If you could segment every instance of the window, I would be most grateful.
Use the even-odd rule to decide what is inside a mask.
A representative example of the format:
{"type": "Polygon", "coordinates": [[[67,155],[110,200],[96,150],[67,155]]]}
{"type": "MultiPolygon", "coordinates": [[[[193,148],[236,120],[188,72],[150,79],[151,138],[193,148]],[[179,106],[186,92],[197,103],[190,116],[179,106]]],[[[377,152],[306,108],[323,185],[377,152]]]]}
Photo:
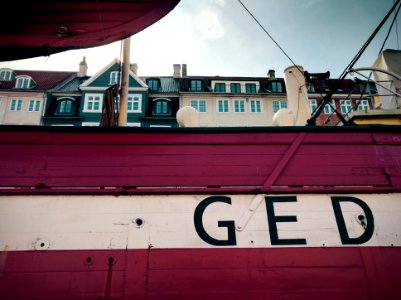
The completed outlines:
{"type": "Polygon", "coordinates": [[[191,100],[191,107],[192,107],[198,110],[198,111],[203,113],[206,112],[206,101],[204,100],[191,100]]]}
{"type": "Polygon", "coordinates": [[[73,104],[72,100],[61,100],[58,105],[57,109],[56,114],[65,115],[69,115],[73,113],[72,107],[73,109],[73,104]]]}
{"type": "Polygon", "coordinates": [[[340,106],[342,115],[343,114],[347,114],[352,111],[352,104],[351,100],[340,100],[340,106]]]}
{"type": "Polygon", "coordinates": [[[110,80],[109,85],[111,85],[118,84],[119,82],[119,71],[114,71],[110,73],[110,80]]]}
{"type": "Polygon", "coordinates": [[[238,113],[241,112],[245,112],[245,101],[243,100],[235,99],[237,100],[233,100],[234,104],[234,112],[238,113]]]}
{"type": "Polygon", "coordinates": [[[261,101],[259,100],[250,100],[250,111],[253,113],[260,113],[261,111],[261,101]]]}
{"type": "Polygon", "coordinates": [[[311,93],[315,93],[315,89],[313,84],[309,83],[308,83],[307,87],[308,85],[307,91],[311,93]]]}
{"type": "Polygon", "coordinates": [[[225,93],[226,91],[226,84],[224,83],[215,83],[215,92],[225,93]]]}
{"type": "Polygon", "coordinates": [[[21,111],[22,109],[22,99],[12,99],[10,105],[10,111],[21,111]]]}
{"type": "Polygon", "coordinates": [[[0,80],[3,81],[10,81],[12,78],[12,71],[10,70],[1,70],[0,73],[0,80]]]}
{"type": "Polygon", "coordinates": [[[369,106],[369,101],[367,100],[360,100],[358,107],[358,111],[368,111],[370,109],[369,106]]]}
{"type": "Polygon", "coordinates": [[[155,92],[159,91],[160,85],[160,84],[159,80],[155,79],[148,79],[147,83],[149,87],[150,91],[155,92]]]}
{"type": "Polygon", "coordinates": [[[231,93],[241,93],[241,88],[240,83],[231,83],[230,85],[230,89],[231,93]]]}
{"type": "Polygon", "coordinates": [[[191,80],[190,83],[190,91],[195,92],[202,92],[203,90],[203,85],[201,80],[191,80]]]}
{"type": "Polygon", "coordinates": [[[127,112],[131,112],[140,113],[142,110],[142,95],[128,95],[127,112]]]}
{"type": "Polygon", "coordinates": [[[56,114],[60,114],[65,115],[73,114],[74,104],[73,99],[71,98],[61,98],[60,100],[59,98],[58,108],[57,106],[56,114]]]}
{"type": "Polygon", "coordinates": [[[287,108],[287,101],[279,100],[274,100],[272,103],[273,108],[273,112],[276,113],[278,110],[282,109],[287,108]]]}
{"type": "Polygon", "coordinates": [[[317,100],[315,99],[310,99],[309,101],[309,105],[311,113],[313,113],[317,108],[317,100]]]}
{"type": "Polygon", "coordinates": [[[28,77],[24,76],[25,77],[18,77],[16,81],[16,85],[15,88],[24,89],[28,89],[30,87],[31,79],[32,78],[28,77]]]}
{"type": "Polygon", "coordinates": [[[28,111],[31,112],[39,112],[41,103],[40,100],[30,100],[29,102],[28,111]]]}
{"type": "Polygon", "coordinates": [[[281,93],[283,92],[282,83],[277,81],[273,81],[272,83],[271,81],[271,92],[277,93],[281,93]]]}
{"type": "Polygon", "coordinates": [[[102,106],[103,94],[86,94],[85,96],[85,100],[83,112],[101,112],[102,106]]]}
{"type": "Polygon", "coordinates": [[[256,93],[256,84],[247,83],[246,86],[246,93],[256,93]]]}
{"type": "Polygon", "coordinates": [[[334,112],[335,103],[334,100],[331,100],[331,102],[326,104],[325,103],[324,109],[324,113],[327,114],[333,114],[334,112]]]}
{"type": "Polygon", "coordinates": [[[217,104],[218,106],[218,112],[222,113],[229,112],[229,101],[227,100],[218,100],[217,104]]]}
{"type": "Polygon", "coordinates": [[[156,115],[171,115],[171,108],[170,101],[166,100],[156,100],[153,107],[153,114],[156,115]]]}

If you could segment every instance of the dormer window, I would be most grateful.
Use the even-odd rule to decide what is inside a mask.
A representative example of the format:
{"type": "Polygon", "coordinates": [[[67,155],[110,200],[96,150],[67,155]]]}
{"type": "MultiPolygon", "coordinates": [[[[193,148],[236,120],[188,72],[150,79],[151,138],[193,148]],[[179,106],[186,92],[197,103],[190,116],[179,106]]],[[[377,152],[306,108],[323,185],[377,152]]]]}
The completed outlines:
{"type": "Polygon", "coordinates": [[[231,83],[230,85],[230,89],[231,93],[241,93],[241,87],[240,83],[231,83]]]}
{"type": "Polygon", "coordinates": [[[246,93],[256,93],[256,84],[251,83],[247,83],[246,86],[246,93]]]}
{"type": "Polygon", "coordinates": [[[62,98],[58,99],[59,102],[57,108],[56,114],[61,115],[69,115],[73,114],[74,110],[74,104],[75,100],[72,98],[62,98]]]}
{"type": "Polygon", "coordinates": [[[27,89],[31,88],[34,82],[33,81],[31,77],[27,76],[18,76],[16,79],[16,83],[15,88],[20,89],[27,89]]]}
{"type": "Polygon", "coordinates": [[[13,79],[12,76],[13,78],[13,72],[12,70],[8,70],[2,69],[4,70],[0,70],[0,81],[9,81],[13,79]]]}
{"type": "Polygon", "coordinates": [[[154,100],[153,109],[153,115],[171,115],[171,101],[168,99],[156,99],[154,100]]]}
{"type": "Polygon", "coordinates": [[[160,81],[157,79],[148,79],[147,82],[147,84],[151,92],[158,92],[160,88],[160,81]]]}
{"type": "Polygon", "coordinates": [[[202,80],[191,80],[190,83],[190,91],[195,92],[202,92],[203,90],[203,84],[202,80]]]}
{"type": "Polygon", "coordinates": [[[282,93],[283,91],[282,83],[278,81],[274,81],[270,83],[270,88],[271,92],[276,93],[282,93]]]}
{"type": "Polygon", "coordinates": [[[114,71],[110,73],[110,80],[109,85],[114,85],[119,83],[119,73],[121,72],[117,71],[114,71]]]}
{"type": "Polygon", "coordinates": [[[215,92],[221,93],[225,93],[226,91],[226,84],[224,83],[215,83],[215,92]]]}

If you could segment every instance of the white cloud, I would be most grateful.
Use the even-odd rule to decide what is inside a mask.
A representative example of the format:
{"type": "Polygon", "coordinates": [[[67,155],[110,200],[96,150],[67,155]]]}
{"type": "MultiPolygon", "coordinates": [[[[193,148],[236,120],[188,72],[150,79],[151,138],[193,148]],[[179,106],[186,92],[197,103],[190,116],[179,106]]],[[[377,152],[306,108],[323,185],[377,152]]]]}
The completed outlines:
{"type": "Polygon", "coordinates": [[[194,21],[195,29],[200,33],[202,38],[209,39],[218,39],[223,37],[224,35],[224,30],[220,22],[218,17],[215,13],[208,11],[204,11],[199,14],[199,15],[195,17],[194,21]]]}
{"type": "Polygon", "coordinates": [[[226,1],[224,0],[211,0],[212,2],[212,3],[216,4],[221,7],[224,7],[226,3],[226,1]]]}

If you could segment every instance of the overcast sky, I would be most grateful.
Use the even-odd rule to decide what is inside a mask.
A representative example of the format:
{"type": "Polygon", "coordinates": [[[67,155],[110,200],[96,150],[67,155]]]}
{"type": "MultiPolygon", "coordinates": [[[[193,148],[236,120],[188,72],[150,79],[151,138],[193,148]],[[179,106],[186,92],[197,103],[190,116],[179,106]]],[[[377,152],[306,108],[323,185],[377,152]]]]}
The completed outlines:
{"type": "MultiPolygon", "coordinates": [[[[187,63],[188,75],[253,76],[265,76],[269,69],[276,69],[276,76],[282,76],[283,70],[292,64],[236,0],[181,0],[177,7],[164,18],[131,38],[131,63],[136,62],[139,67],[138,74],[142,76],[155,75],[173,75],[173,63],[187,63]]],[[[365,42],[392,6],[395,0],[241,0],[293,60],[310,72],[325,72],[329,70],[332,78],[338,77],[365,42]]],[[[70,51],[45,57],[9,62],[1,62],[0,67],[8,67],[16,69],[76,71],[83,56],[86,56],[90,75],[94,74],[116,57],[120,57],[120,41],[109,45],[95,48],[70,51]]],[[[356,66],[370,66],[377,56],[391,22],[387,22],[368,50],[356,66]]],[[[401,18],[398,16],[398,42],[395,27],[387,43],[385,48],[398,49],[401,42],[401,18]]]]}

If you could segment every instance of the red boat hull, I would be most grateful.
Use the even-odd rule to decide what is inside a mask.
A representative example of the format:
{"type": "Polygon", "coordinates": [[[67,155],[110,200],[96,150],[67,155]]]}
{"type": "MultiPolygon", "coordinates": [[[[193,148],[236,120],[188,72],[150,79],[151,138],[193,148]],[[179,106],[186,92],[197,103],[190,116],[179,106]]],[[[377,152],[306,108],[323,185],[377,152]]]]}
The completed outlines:
{"type": "Polygon", "coordinates": [[[206,299],[220,299],[226,297],[233,299],[243,299],[249,297],[256,299],[333,299],[401,299],[401,247],[349,247],[347,248],[287,248],[263,249],[179,249],[55,251],[21,251],[3,252],[1,257],[2,279],[0,283],[0,299],[206,299]]]}

